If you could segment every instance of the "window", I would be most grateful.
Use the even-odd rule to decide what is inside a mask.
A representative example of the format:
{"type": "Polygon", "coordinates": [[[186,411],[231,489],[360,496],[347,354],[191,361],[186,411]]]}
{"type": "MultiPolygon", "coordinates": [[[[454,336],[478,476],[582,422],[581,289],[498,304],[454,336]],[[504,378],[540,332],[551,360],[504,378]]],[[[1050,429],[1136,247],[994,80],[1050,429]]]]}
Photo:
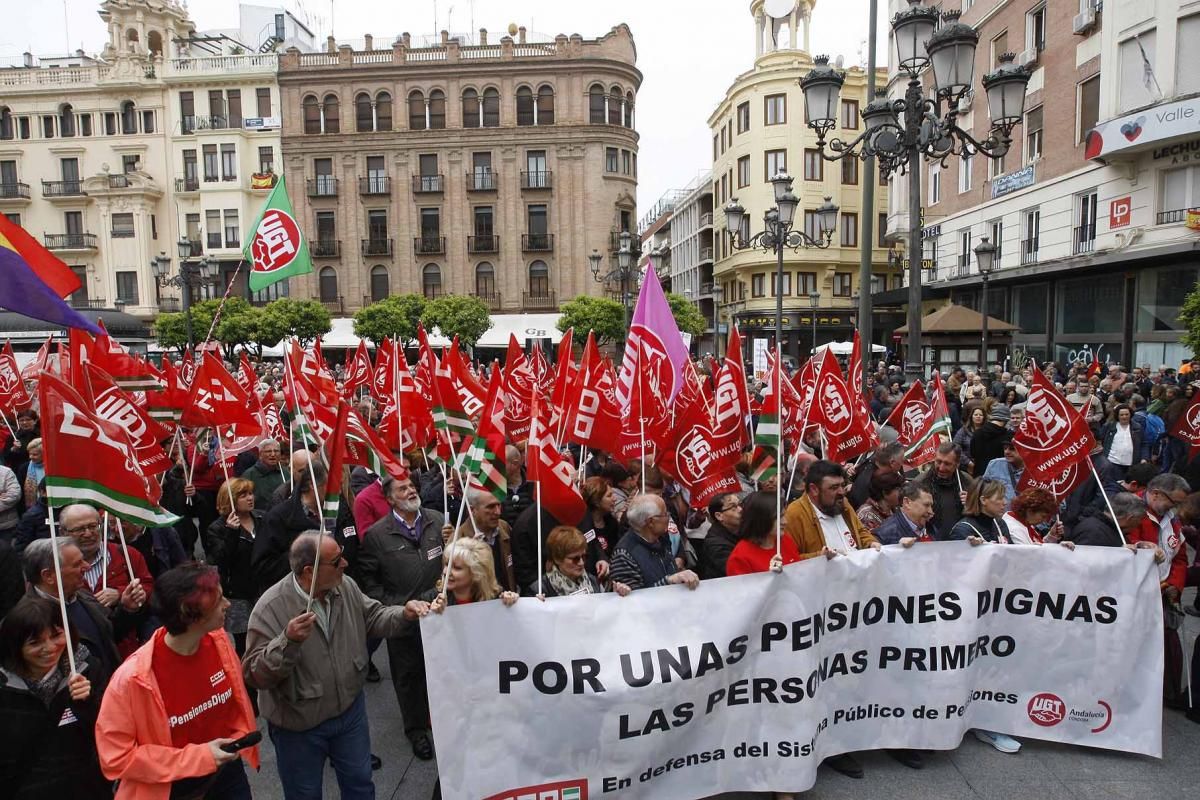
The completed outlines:
{"type": "Polygon", "coordinates": [[[961,277],[965,276],[969,273],[972,256],[972,233],[970,229],[964,229],[959,232],[959,244],[958,267],[957,277],[961,277]]]}
{"type": "Polygon", "coordinates": [[[834,273],[833,294],[836,297],[850,297],[852,293],[852,275],[849,273],[834,273]]]}
{"type": "Polygon", "coordinates": [[[337,196],[337,183],[333,175],[332,158],[316,158],[314,162],[315,183],[316,195],[321,196],[337,196]]]}
{"type": "Polygon", "coordinates": [[[361,92],[355,96],[355,119],[356,131],[361,132],[370,132],[374,130],[374,111],[370,97],[366,92],[361,92]]]}
{"type": "Polygon", "coordinates": [[[75,117],[71,104],[64,104],[60,107],[59,116],[59,127],[60,135],[64,137],[73,137],[76,135],[75,124],[75,117]]]}
{"type": "Polygon", "coordinates": [[[1047,30],[1047,9],[1045,3],[1027,13],[1026,32],[1027,47],[1040,53],[1045,50],[1047,30]]]}
{"type": "Polygon", "coordinates": [[[728,144],[727,140],[728,138],[728,131],[726,126],[722,126],[720,136],[720,153],[723,154],[726,152],[728,144]]]}
{"type": "Polygon", "coordinates": [[[796,274],[797,283],[796,290],[797,296],[805,296],[817,292],[817,277],[816,273],[808,272],[800,272],[796,274]]]}
{"type": "Polygon", "coordinates": [[[500,123],[500,99],[498,90],[494,88],[486,88],[483,94],[483,117],[482,121],[483,127],[499,127],[500,123]]]}
{"type": "Polygon", "coordinates": [[[420,231],[422,239],[431,239],[440,237],[440,210],[436,208],[422,208],[420,211],[420,231]]]}
{"type": "Polygon", "coordinates": [[[876,226],[876,247],[885,249],[888,245],[887,238],[887,232],[888,216],[886,212],[882,212],[878,214],[876,226]]]}
{"type": "Polygon", "coordinates": [[[323,100],[321,110],[323,122],[323,132],[328,133],[339,133],[340,129],[340,122],[339,118],[340,110],[340,104],[337,95],[330,93],[325,96],[323,100]]]}
{"type": "Polygon", "coordinates": [[[555,109],[553,88],[548,85],[542,85],[538,90],[535,111],[535,124],[542,125],[552,125],[555,121],[555,109]]]}
{"type": "Polygon", "coordinates": [[[1008,46],[1008,33],[1007,28],[992,39],[991,44],[990,63],[994,67],[999,66],[999,56],[1009,51],[1008,46]]]}
{"type": "Polygon", "coordinates": [[[872,273],[870,277],[870,294],[875,294],[886,290],[886,276],[874,273],[872,273]]]}
{"type": "Polygon", "coordinates": [[[385,299],[389,296],[389,275],[386,267],[382,265],[376,265],[371,268],[370,275],[370,294],[372,302],[379,302],[385,299]]]}
{"type": "Polygon", "coordinates": [[[608,98],[607,110],[608,124],[613,125],[621,125],[623,113],[622,93],[620,87],[613,86],[610,91],[608,98]]]}
{"type": "Polygon", "coordinates": [[[1193,166],[1162,171],[1162,188],[1159,212],[1156,216],[1156,224],[1182,221],[1188,208],[1200,206],[1200,167],[1193,166]]]}
{"type": "Polygon", "coordinates": [[[804,151],[804,181],[823,181],[823,161],[819,149],[807,148],[804,151]]]}
{"type": "Polygon", "coordinates": [[[180,104],[181,132],[185,134],[193,132],[195,128],[195,116],[194,95],[192,91],[181,91],[179,96],[180,104]]]}
{"type": "Polygon", "coordinates": [[[1200,40],[1200,14],[1193,14],[1179,19],[1176,35],[1175,95],[1182,95],[1200,91],[1200,49],[1195,46],[1200,40]]]}
{"type": "Polygon", "coordinates": [[[137,133],[137,117],[135,105],[132,101],[125,101],[121,107],[121,133],[128,135],[137,133]]]}
{"type": "Polygon", "coordinates": [[[123,174],[128,174],[137,171],[140,163],[140,157],[134,154],[122,154],[122,170],[123,174]]]}
{"type": "Polygon", "coordinates": [[[492,264],[488,262],[481,262],[476,266],[475,275],[475,293],[478,297],[488,300],[498,299],[496,290],[495,275],[495,270],[492,264]]]}
{"type": "Polygon", "coordinates": [[[141,113],[142,125],[142,133],[153,133],[155,130],[155,112],[152,110],[146,110],[141,113]]]}
{"type": "Polygon", "coordinates": [[[44,115],[41,117],[42,127],[42,137],[48,139],[54,138],[55,134],[55,126],[56,118],[52,115],[44,115]]]}
{"type": "Polygon", "coordinates": [[[737,160],[737,186],[741,188],[749,185],[751,178],[750,156],[743,156],[737,160]]]}
{"type": "Polygon", "coordinates": [[[227,98],[227,110],[230,128],[241,128],[243,122],[240,93],[240,89],[231,89],[226,92],[227,98]]]}
{"type": "MultiPolygon", "coordinates": [[[[388,236],[387,214],[385,210],[368,210],[367,215],[367,232],[370,245],[380,245],[386,247],[386,243],[388,236]]],[[[377,252],[373,247],[371,253],[377,252]]]]}
{"type": "Polygon", "coordinates": [[[79,128],[81,136],[88,137],[92,136],[92,115],[89,113],[84,113],[79,115],[79,128]]]}
{"type": "Polygon", "coordinates": [[[715,161],[719,158],[719,137],[716,135],[713,136],[713,141],[712,160],[715,161]]]}
{"type": "Polygon", "coordinates": [[[11,111],[8,107],[0,107],[0,140],[12,140],[14,137],[14,126],[11,111]]]}
{"type": "Polygon", "coordinates": [[[321,110],[316,96],[312,95],[306,95],[302,102],[302,107],[304,123],[304,134],[319,134],[323,132],[321,121],[321,110]]]}
{"type": "MultiPolygon", "coordinates": [[[[782,283],[782,294],[788,297],[791,293],[791,273],[784,271],[782,283]]],[[[777,273],[772,272],[771,277],[770,286],[771,296],[775,296],[777,292],[777,273]]]]}
{"type": "MultiPolygon", "coordinates": [[[[105,135],[117,135],[117,115],[112,112],[105,112],[103,116],[104,122],[104,131],[105,135]]],[[[28,122],[28,117],[22,117],[21,121],[27,128],[28,122]]],[[[28,135],[24,135],[20,138],[28,138],[28,135]]]]}
{"type": "Polygon", "coordinates": [[[477,91],[472,88],[467,88],[462,95],[462,104],[463,126],[469,128],[482,127],[482,116],[479,96],[477,91]]]}
{"type": "Polygon", "coordinates": [[[480,190],[491,190],[495,188],[494,178],[492,172],[490,152],[473,152],[472,157],[472,168],[473,188],[480,190]]]}
{"type": "Polygon", "coordinates": [[[842,247],[858,247],[858,227],[859,217],[857,213],[843,212],[841,215],[840,242],[842,247]]]}
{"type": "Polygon", "coordinates": [[[606,150],[605,171],[611,173],[617,173],[619,170],[619,153],[618,148],[608,147],[606,150]]]}
{"type": "Polygon", "coordinates": [[[548,246],[548,229],[547,206],[542,204],[527,206],[527,231],[529,235],[531,244],[535,245],[548,246]]]}
{"type": "Polygon", "coordinates": [[[258,150],[259,172],[265,174],[274,173],[274,152],[272,147],[268,146],[260,146],[258,150]]]}
{"type": "Polygon", "coordinates": [[[329,253],[333,250],[336,239],[336,220],[334,211],[317,211],[316,216],[316,237],[318,249],[323,252],[329,253]]]}
{"type": "Polygon", "coordinates": [[[224,246],[228,248],[240,248],[240,242],[239,215],[237,209],[225,209],[223,214],[224,222],[224,246]]]}
{"type": "MultiPolygon", "coordinates": [[[[1076,142],[1081,143],[1085,140],[1089,131],[1095,127],[1098,122],[1100,97],[1100,76],[1097,75],[1084,81],[1079,84],[1079,125],[1076,142]]],[[[1193,47],[1190,49],[1200,53],[1200,48],[1193,47]]]]}
{"type": "Polygon", "coordinates": [[[752,297],[761,297],[765,296],[765,276],[762,274],[756,274],[752,276],[751,283],[751,291],[752,297]]]}
{"type": "Polygon", "coordinates": [[[435,264],[426,264],[422,271],[422,287],[423,295],[428,299],[433,299],[441,295],[442,291],[441,271],[439,266],[435,264]]]}
{"type": "Polygon", "coordinates": [[[64,219],[65,233],[75,235],[84,233],[83,227],[82,212],[78,211],[69,211],[64,213],[64,219]]]}
{"type": "Polygon", "coordinates": [[[228,127],[224,96],[222,90],[211,90],[208,92],[209,98],[209,110],[210,116],[209,127],[213,129],[219,129],[228,127]]]}
{"type": "Polygon", "coordinates": [[[1119,61],[1119,85],[1118,113],[1149,105],[1157,100],[1162,95],[1154,70],[1158,65],[1156,54],[1156,31],[1152,29],[1120,43],[1118,51],[1119,61]]]}
{"type": "Polygon", "coordinates": [[[630,151],[622,149],[621,151],[622,161],[622,174],[630,175],[632,170],[631,163],[631,155],[630,151]]]}
{"type": "Polygon", "coordinates": [[[841,105],[841,128],[851,130],[857,130],[859,126],[859,105],[857,101],[853,100],[842,100],[841,105]]]}
{"type": "Polygon", "coordinates": [[[859,181],[859,163],[857,157],[852,155],[845,158],[841,161],[841,183],[845,185],[857,185],[859,181]]]}
{"type": "Polygon", "coordinates": [[[258,117],[263,118],[272,116],[272,104],[271,91],[269,87],[261,87],[256,89],[256,113],[258,117]]]}
{"type": "Polygon", "coordinates": [[[998,219],[990,222],[988,228],[990,232],[990,243],[996,248],[993,260],[993,268],[998,270],[1001,266],[1001,261],[1003,250],[1003,242],[1004,228],[1002,219],[998,219]]]}
{"type": "Polygon", "coordinates": [[[1097,205],[1097,192],[1093,190],[1076,196],[1076,227],[1073,239],[1073,252],[1077,254],[1091,252],[1094,248],[1096,233],[1097,205]]]}
{"type": "Polygon", "coordinates": [[[226,181],[236,180],[237,176],[237,167],[236,150],[234,144],[220,144],[222,168],[222,179],[226,181]]]}
{"type": "Polygon", "coordinates": [[[441,191],[441,177],[438,171],[438,154],[419,154],[419,163],[420,187],[422,191],[429,192],[441,191]]]}
{"type": "Polygon", "coordinates": [[[429,93],[429,111],[428,116],[430,129],[444,129],[446,126],[446,104],[445,95],[443,91],[435,89],[429,93]]]}
{"type": "Polygon", "coordinates": [[[1025,162],[1030,163],[1041,157],[1043,149],[1043,107],[1040,106],[1026,113],[1025,122],[1026,139],[1025,162]]]}
{"type": "Polygon", "coordinates": [[[604,124],[606,121],[606,108],[607,98],[601,85],[592,85],[589,90],[589,122],[592,124],[604,124]]]}
{"type": "Polygon", "coordinates": [[[201,230],[200,214],[196,213],[189,213],[185,215],[185,225],[186,237],[192,245],[192,255],[200,255],[201,230]]]}
{"type": "Polygon", "coordinates": [[[427,109],[425,99],[423,93],[419,90],[415,90],[410,92],[408,100],[409,108],[409,128],[412,130],[425,130],[428,128],[427,121],[427,109]]]}
{"type": "MultiPolygon", "coordinates": [[[[478,238],[486,238],[490,239],[494,234],[494,209],[490,206],[478,206],[473,209],[474,215],[474,235],[478,238]]],[[[482,244],[489,244],[489,242],[483,242],[482,244]]]]}
{"type": "Polygon", "coordinates": [[[746,133],[750,128],[750,103],[748,101],[742,103],[737,106],[737,134],[746,133]]]}
{"type": "Polygon", "coordinates": [[[549,188],[551,184],[549,171],[547,165],[546,150],[528,150],[526,154],[526,187],[531,188],[549,188]]]}
{"type": "Polygon", "coordinates": [[[204,174],[204,180],[207,182],[213,182],[219,180],[219,172],[217,147],[215,144],[211,145],[206,144],[202,146],[204,174]]]}
{"type": "Polygon", "coordinates": [[[126,305],[138,305],[139,301],[138,282],[138,273],[135,271],[117,271],[115,274],[116,280],[117,300],[126,305]]]}
{"type": "Polygon", "coordinates": [[[988,167],[988,179],[991,180],[1006,173],[1006,164],[1007,152],[998,159],[988,158],[986,160],[988,167]]]}
{"type": "Polygon", "coordinates": [[[1036,263],[1038,259],[1038,255],[1040,232],[1040,209],[1030,209],[1022,213],[1021,265],[1036,263]]]}
{"type": "Polygon", "coordinates": [[[777,94],[764,97],[765,111],[765,125],[777,125],[786,123],[786,95],[782,94],[777,94]]]}
{"type": "Polygon", "coordinates": [[[134,218],[132,213],[113,213],[111,216],[111,234],[112,238],[131,238],[135,235],[134,226],[134,218]]]}
{"type": "Polygon", "coordinates": [[[941,194],[940,165],[930,165],[929,172],[929,204],[932,205],[940,202],[941,194]]]}
{"type": "Polygon", "coordinates": [[[326,266],[321,269],[319,273],[319,299],[323,302],[335,302],[339,299],[337,274],[333,267],[326,266]]]}
{"type": "Polygon", "coordinates": [[[376,95],[375,102],[375,131],[386,132],[392,130],[392,99],[390,93],[385,91],[381,91],[376,95]]]}
{"type": "Polygon", "coordinates": [[[973,156],[969,153],[964,153],[960,160],[958,175],[958,188],[960,194],[969,191],[972,185],[972,174],[973,156]]]}
{"type": "Polygon", "coordinates": [[[535,124],[534,103],[533,93],[531,88],[527,86],[521,86],[516,93],[516,114],[518,126],[531,126],[535,124]]]}
{"type": "Polygon", "coordinates": [[[804,210],[804,232],[810,238],[816,240],[822,239],[822,233],[820,229],[820,221],[818,213],[810,210],[804,210]]]}
{"type": "Polygon", "coordinates": [[[538,260],[531,263],[529,267],[529,293],[532,298],[550,298],[549,278],[548,267],[544,261],[538,260]]]}

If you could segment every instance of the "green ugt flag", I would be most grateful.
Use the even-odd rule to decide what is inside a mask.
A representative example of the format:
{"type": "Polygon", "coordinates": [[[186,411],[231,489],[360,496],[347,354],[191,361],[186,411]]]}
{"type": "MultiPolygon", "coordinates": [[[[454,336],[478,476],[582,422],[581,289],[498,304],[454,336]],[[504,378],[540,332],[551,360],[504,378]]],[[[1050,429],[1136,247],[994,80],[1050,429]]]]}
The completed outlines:
{"type": "Polygon", "coordinates": [[[311,273],[313,269],[307,242],[296,219],[286,189],[285,178],[281,175],[268,198],[263,211],[253,229],[253,234],[244,251],[244,257],[251,265],[249,284],[251,291],[258,291],[278,281],[294,276],[311,273]]]}

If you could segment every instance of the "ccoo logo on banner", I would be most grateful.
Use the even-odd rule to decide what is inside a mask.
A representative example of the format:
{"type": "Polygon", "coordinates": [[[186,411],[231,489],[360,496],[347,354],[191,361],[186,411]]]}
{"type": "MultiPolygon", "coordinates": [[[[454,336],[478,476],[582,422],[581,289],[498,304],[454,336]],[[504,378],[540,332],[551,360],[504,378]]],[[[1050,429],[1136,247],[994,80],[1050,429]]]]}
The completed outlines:
{"type": "Polygon", "coordinates": [[[1161,600],[1152,553],[1121,548],[993,545],[943,542],[804,561],[773,573],[705,581],[695,591],[673,586],[614,595],[522,600],[510,609],[495,601],[466,605],[421,620],[427,668],[440,676],[429,688],[442,787],[447,797],[681,800],[734,791],[800,792],[812,786],[821,760],[837,753],[891,748],[954,749],[971,728],[1160,757],[1163,709],[1157,687],[1163,667],[1161,600]]]}

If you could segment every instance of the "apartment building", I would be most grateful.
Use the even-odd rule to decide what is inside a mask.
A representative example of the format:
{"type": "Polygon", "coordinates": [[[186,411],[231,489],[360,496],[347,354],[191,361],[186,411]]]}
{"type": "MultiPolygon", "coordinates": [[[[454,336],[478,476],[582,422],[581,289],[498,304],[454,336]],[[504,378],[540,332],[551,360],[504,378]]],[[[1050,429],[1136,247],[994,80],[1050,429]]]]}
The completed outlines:
{"type": "MultiPolygon", "coordinates": [[[[798,0],[789,15],[772,19],[765,10],[763,0],[754,0],[750,10],[756,21],[756,58],[752,69],[736,77],[708,121],[712,135],[713,283],[719,285],[721,318],[737,324],[750,339],[774,339],[777,282],[775,254],[759,249],[736,250],[722,209],[735,198],[746,210],[743,239],[762,231],[764,213],[774,205],[774,188],[769,178],[782,171],[794,176],[793,191],[800,199],[794,228],[819,238],[816,210],[827,196],[841,208],[836,231],[828,249],[785,250],[782,292],[784,298],[783,353],[802,360],[814,345],[852,337],[859,293],[860,236],[865,216],[870,215],[875,225],[871,292],[899,284],[898,269],[888,263],[882,229],[887,206],[887,194],[879,188],[873,208],[864,208],[861,162],[852,158],[837,162],[825,161],[816,146],[816,134],[805,125],[803,93],[797,82],[813,67],[812,55],[800,46],[809,44],[809,17],[816,0],[798,0]]],[[[862,67],[850,66],[841,93],[841,127],[830,134],[850,141],[862,130],[860,112],[866,105],[867,73],[862,67]]],[[[880,87],[886,83],[886,69],[876,73],[880,87]]],[[[882,325],[873,326],[882,335],[882,325]]]]}
{"type": "Polygon", "coordinates": [[[695,340],[693,350],[698,354],[710,353],[719,354],[724,346],[723,338],[727,331],[726,326],[718,320],[717,307],[719,288],[713,279],[714,255],[713,241],[714,233],[713,184],[711,170],[705,170],[679,192],[670,222],[669,235],[670,257],[669,265],[673,290],[695,304],[704,317],[706,324],[704,332],[695,340]]]}
{"type": "Polygon", "coordinates": [[[382,47],[366,36],[360,49],[328,40],[325,53],[305,54],[290,49],[281,57],[279,79],[283,117],[283,164],[295,209],[308,228],[316,271],[292,283],[292,293],[321,299],[334,313],[350,313],[390,294],[421,293],[431,298],[451,293],[482,297],[495,312],[551,311],[578,294],[599,295],[603,287],[592,278],[588,257],[594,248],[615,257],[619,231],[631,231],[636,210],[637,165],[636,94],[641,82],[631,31],[621,24],[597,39],[560,35],[549,41],[530,41],[523,27],[493,43],[482,29],[475,45],[445,32],[433,46],[415,46],[409,33],[382,47]]]}

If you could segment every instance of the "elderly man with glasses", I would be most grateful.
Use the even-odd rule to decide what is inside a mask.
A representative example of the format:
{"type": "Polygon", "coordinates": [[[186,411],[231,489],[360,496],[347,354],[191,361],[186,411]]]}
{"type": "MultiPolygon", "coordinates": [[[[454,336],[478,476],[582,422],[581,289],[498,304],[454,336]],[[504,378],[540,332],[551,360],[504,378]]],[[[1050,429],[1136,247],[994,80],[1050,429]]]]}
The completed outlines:
{"type": "Polygon", "coordinates": [[[699,577],[690,570],[680,570],[671,551],[668,533],[669,514],[662,498],[657,495],[646,494],[633,497],[627,506],[626,519],[631,529],[618,541],[614,548],[610,566],[611,579],[635,589],[684,583],[693,590],[699,583],[699,577]]]}
{"type": "MultiPolygon", "coordinates": [[[[107,540],[99,513],[94,507],[83,504],[73,504],[62,508],[59,519],[59,530],[74,541],[81,551],[85,564],[83,576],[84,586],[104,607],[111,609],[119,604],[128,613],[137,613],[142,609],[148,596],[153,591],[153,579],[140,552],[130,549],[128,565],[125,559],[123,549],[116,543],[107,540]],[[134,578],[130,578],[131,568],[134,578]]],[[[116,532],[116,518],[110,518],[108,522],[110,531],[116,532]]]]}
{"type": "Polygon", "coordinates": [[[287,481],[288,477],[282,462],[281,444],[277,441],[269,438],[263,440],[259,445],[257,462],[242,473],[241,477],[251,481],[254,485],[255,507],[264,510],[272,506],[271,499],[277,489],[287,481]]]}

